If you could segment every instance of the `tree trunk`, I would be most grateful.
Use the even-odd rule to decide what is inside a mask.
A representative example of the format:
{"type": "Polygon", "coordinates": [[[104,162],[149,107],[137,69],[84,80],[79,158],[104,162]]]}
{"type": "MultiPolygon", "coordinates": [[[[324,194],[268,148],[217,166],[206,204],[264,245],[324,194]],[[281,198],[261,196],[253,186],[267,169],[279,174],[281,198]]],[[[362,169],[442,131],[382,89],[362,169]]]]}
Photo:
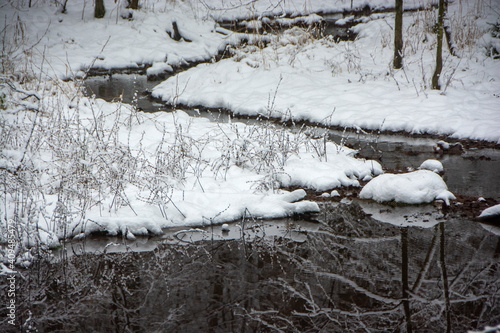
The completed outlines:
{"type": "Polygon", "coordinates": [[[176,41],[180,41],[182,37],[179,31],[176,21],[173,21],[172,23],[173,29],[173,33],[171,37],[173,39],[176,41]]]}
{"type": "Polygon", "coordinates": [[[61,13],[65,14],[67,12],[67,8],[66,10],[68,0],[65,0],[63,5],[62,8],[61,13]]]}
{"type": "Polygon", "coordinates": [[[403,11],[403,0],[395,0],[395,24],[394,47],[394,54],[393,67],[396,69],[401,69],[403,66],[403,40],[402,33],[403,11]]]}
{"type": "Polygon", "coordinates": [[[104,0],[95,0],[95,15],[94,13],[95,18],[103,18],[105,15],[105,11],[104,0]]]}
{"type": "Polygon", "coordinates": [[[440,0],[439,3],[438,19],[437,28],[437,45],[436,66],[435,71],[432,80],[432,89],[440,90],[440,86],[439,81],[442,69],[442,55],[443,33],[443,23],[445,12],[445,0],[440,0]]]}

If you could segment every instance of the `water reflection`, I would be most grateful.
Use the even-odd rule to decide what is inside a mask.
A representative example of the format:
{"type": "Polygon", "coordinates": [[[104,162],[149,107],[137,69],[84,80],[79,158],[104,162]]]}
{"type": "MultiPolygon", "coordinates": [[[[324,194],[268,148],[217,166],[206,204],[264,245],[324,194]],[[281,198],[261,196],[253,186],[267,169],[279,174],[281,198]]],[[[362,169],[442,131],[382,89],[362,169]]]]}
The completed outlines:
{"type": "Polygon", "coordinates": [[[374,219],[378,221],[392,224],[398,226],[416,226],[424,228],[429,228],[441,222],[446,221],[446,218],[440,207],[441,203],[414,206],[416,205],[407,205],[393,206],[385,205],[375,202],[358,200],[357,202],[365,213],[369,215],[374,219]]]}
{"type": "Polygon", "coordinates": [[[181,228],[183,227],[165,229],[163,235],[155,237],[138,237],[132,241],[120,236],[91,236],[84,239],[66,243],[64,249],[60,249],[53,252],[56,261],[65,256],[71,256],[89,253],[97,255],[113,253],[139,252],[152,251],[162,244],[177,245],[194,245],[208,241],[212,242],[238,240],[245,242],[268,241],[278,237],[300,243],[307,241],[307,232],[316,231],[319,227],[318,223],[309,221],[289,219],[260,220],[244,220],[228,225],[227,229],[220,225],[214,225],[203,228],[181,228]]]}
{"type": "MultiPolygon", "coordinates": [[[[93,254],[84,252],[50,261],[43,260],[24,273],[18,288],[18,318],[23,324],[31,314],[30,323],[41,332],[92,331],[113,332],[307,332],[410,331],[423,332],[463,331],[499,324],[500,317],[499,237],[477,224],[451,216],[429,228],[401,227],[375,220],[355,202],[351,204],[325,205],[316,223],[298,233],[303,237],[298,243],[284,233],[270,237],[240,238],[236,233],[223,242],[218,238],[176,243],[172,237],[156,243],[153,251],[93,254]]],[[[2,331],[9,331],[2,308],[2,331]]],[[[288,220],[288,230],[298,221],[288,220]]]]}
{"type": "Polygon", "coordinates": [[[125,74],[115,74],[111,76],[102,76],[92,77],[84,81],[86,95],[90,96],[94,95],[109,102],[114,102],[121,101],[124,103],[135,105],[139,109],[148,112],[155,112],[165,109],[163,104],[158,103],[151,101],[145,92],[150,91],[159,83],[156,81],[149,81],[145,75],[125,74]]]}

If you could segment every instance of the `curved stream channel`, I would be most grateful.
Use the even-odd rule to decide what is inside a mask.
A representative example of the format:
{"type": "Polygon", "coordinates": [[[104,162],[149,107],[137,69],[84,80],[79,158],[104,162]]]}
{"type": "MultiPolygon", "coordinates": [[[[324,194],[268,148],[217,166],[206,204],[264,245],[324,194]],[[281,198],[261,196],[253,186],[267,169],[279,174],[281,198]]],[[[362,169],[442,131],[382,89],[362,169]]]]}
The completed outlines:
{"type": "MultiPolygon", "coordinates": [[[[432,205],[413,207],[392,207],[345,199],[340,202],[329,201],[320,203],[322,211],[312,220],[290,218],[270,221],[239,221],[230,225],[228,231],[218,226],[192,230],[172,229],[159,238],[139,238],[135,241],[98,236],[66,244],[66,250],[55,253],[59,260],[37,263],[19,288],[31,304],[31,311],[39,332],[85,331],[116,332],[367,332],[462,332],[500,324],[500,228],[478,223],[458,213],[446,214],[432,205]],[[399,227],[402,221],[413,223],[416,227],[399,227]]],[[[331,131],[328,136],[337,142],[345,140],[367,158],[378,158],[386,169],[404,170],[417,167],[427,158],[440,158],[446,170],[444,178],[452,192],[473,197],[500,198],[500,151],[492,149],[471,149],[460,155],[435,155],[433,151],[437,139],[390,135],[350,134],[331,131]]],[[[123,93],[124,102],[132,101],[134,91],[142,92],[158,84],[139,77],[115,75],[111,78],[91,78],[86,81],[87,90],[100,98],[111,100],[123,93]]],[[[152,112],[165,108],[140,94],[136,105],[145,111],[152,112]]],[[[228,114],[187,110],[193,115],[208,117],[215,121],[227,121],[228,114]]]]}

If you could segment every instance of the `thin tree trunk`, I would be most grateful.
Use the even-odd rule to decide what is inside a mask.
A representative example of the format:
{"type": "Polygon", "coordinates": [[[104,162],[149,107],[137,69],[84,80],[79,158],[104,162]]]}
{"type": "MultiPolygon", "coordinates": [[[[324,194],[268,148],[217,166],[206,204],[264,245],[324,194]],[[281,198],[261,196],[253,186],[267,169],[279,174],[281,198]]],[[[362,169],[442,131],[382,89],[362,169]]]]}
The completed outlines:
{"type": "Polygon", "coordinates": [[[437,45],[436,66],[435,71],[433,75],[432,82],[432,89],[440,90],[440,85],[439,81],[442,69],[442,55],[443,33],[443,23],[445,12],[445,0],[439,0],[438,20],[437,27],[438,28],[437,35],[437,45]]]}
{"type": "Polygon", "coordinates": [[[393,67],[396,69],[401,69],[403,66],[403,40],[402,33],[403,11],[403,0],[395,0],[395,24],[394,52],[393,67]]]}
{"type": "Polygon", "coordinates": [[[62,8],[61,13],[65,14],[67,12],[67,8],[66,10],[68,0],[65,0],[63,5],[62,8]]]}
{"type": "Polygon", "coordinates": [[[95,0],[95,10],[94,17],[97,18],[103,18],[105,15],[105,11],[104,0],[95,0]]]}

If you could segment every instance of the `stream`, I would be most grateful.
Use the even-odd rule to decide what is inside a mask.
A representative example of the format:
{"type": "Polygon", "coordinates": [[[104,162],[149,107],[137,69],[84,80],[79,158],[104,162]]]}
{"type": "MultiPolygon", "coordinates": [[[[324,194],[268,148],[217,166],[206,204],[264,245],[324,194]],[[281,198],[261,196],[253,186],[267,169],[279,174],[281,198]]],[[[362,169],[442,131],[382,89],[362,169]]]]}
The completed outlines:
{"type": "MultiPolygon", "coordinates": [[[[268,221],[244,220],[230,224],[228,230],[216,225],[198,229],[168,229],[161,237],[139,237],[133,241],[120,237],[92,236],[80,241],[69,242],[46,258],[35,262],[19,281],[18,314],[27,331],[50,332],[349,332],[369,331],[462,332],[500,324],[500,228],[476,222],[458,213],[446,213],[434,205],[392,207],[345,198],[339,202],[329,201],[320,202],[321,212],[309,219],[303,216],[268,221]],[[405,221],[416,227],[399,227],[405,221]]],[[[437,138],[369,134],[314,128],[331,139],[360,150],[359,156],[377,159],[388,170],[405,170],[417,168],[425,159],[439,158],[447,171],[443,177],[453,193],[473,197],[500,199],[500,151],[493,149],[467,149],[462,155],[434,154],[437,138]]],[[[114,75],[110,77],[92,77],[85,81],[87,93],[111,102],[123,94],[123,102],[132,103],[145,112],[166,110],[165,106],[149,99],[145,92],[159,83],[148,81],[145,76],[114,75]]],[[[213,121],[232,121],[257,122],[253,119],[234,117],[225,111],[193,110],[184,110],[193,116],[207,117],[213,121]]]]}
{"type": "MultiPolygon", "coordinates": [[[[82,241],[66,244],[66,249],[55,252],[54,259],[37,261],[20,282],[18,297],[20,309],[30,309],[19,313],[24,322],[28,319],[38,332],[331,332],[376,332],[399,331],[430,332],[462,332],[500,324],[500,228],[475,223],[459,217],[427,216],[435,220],[425,228],[397,226],[382,222],[365,213],[360,202],[321,204],[322,211],[313,222],[292,218],[273,221],[239,221],[230,225],[229,231],[223,231],[219,225],[202,229],[170,230],[157,239],[139,238],[133,242],[117,237],[112,238],[93,236],[82,241]]],[[[391,217],[398,218],[400,212],[391,217]]]]}

